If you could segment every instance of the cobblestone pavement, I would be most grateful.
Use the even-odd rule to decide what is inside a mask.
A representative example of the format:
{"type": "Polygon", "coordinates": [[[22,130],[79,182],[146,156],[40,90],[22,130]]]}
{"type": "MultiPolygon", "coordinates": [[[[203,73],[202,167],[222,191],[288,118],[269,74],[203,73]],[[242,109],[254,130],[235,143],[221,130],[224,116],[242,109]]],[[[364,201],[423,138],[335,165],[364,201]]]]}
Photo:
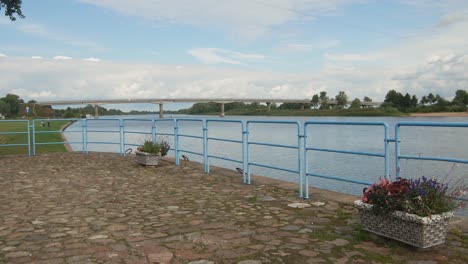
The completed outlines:
{"type": "Polygon", "coordinates": [[[0,157],[0,263],[189,263],[193,264],[230,263],[250,264],[271,263],[468,263],[466,219],[458,220],[458,225],[452,225],[447,244],[429,251],[419,251],[399,243],[377,237],[360,230],[356,213],[351,204],[353,197],[327,192],[316,192],[310,201],[311,207],[302,209],[289,208],[286,204],[298,201],[296,187],[259,177],[253,177],[253,185],[242,185],[239,173],[213,167],[211,175],[204,175],[199,164],[185,163],[178,167],[166,160],[160,167],[144,167],[136,164],[133,157],[124,158],[113,154],[92,153],[87,156],[75,153],[42,155],[37,157],[0,157]]]}

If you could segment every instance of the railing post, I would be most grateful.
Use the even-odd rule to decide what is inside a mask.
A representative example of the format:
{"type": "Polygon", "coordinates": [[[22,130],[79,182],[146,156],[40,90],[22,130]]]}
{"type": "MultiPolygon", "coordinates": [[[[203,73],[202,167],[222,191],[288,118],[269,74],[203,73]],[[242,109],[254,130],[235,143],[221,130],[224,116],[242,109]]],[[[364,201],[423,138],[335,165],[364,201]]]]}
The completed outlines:
{"type": "Polygon", "coordinates": [[[305,176],[305,199],[309,199],[309,177],[307,176],[308,170],[308,160],[307,141],[307,124],[305,124],[304,127],[303,143],[304,147],[303,151],[304,155],[304,172],[303,172],[305,176]]]}
{"type": "Polygon", "coordinates": [[[27,138],[28,146],[28,157],[32,156],[31,155],[31,145],[30,130],[30,120],[27,120],[27,136],[28,140],[27,138]]]}
{"type": "Polygon", "coordinates": [[[179,144],[178,127],[178,120],[176,119],[174,119],[174,142],[175,158],[176,166],[178,166],[180,165],[179,150],[179,144]]]}
{"type": "Polygon", "coordinates": [[[396,176],[397,178],[400,177],[400,144],[399,146],[400,138],[399,140],[400,134],[400,124],[396,124],[395,129],[395,153],[396,171],[396,176]]]}
{"type": "Polygon", "coordinates": [[[87,119],[83,119],[82,121],[83,137],[83,150],[84,154],[88,154],[88,149],[87,151],[88,143],[87,144],[88,139],[87,124],[87,119]]]}
{"type": "Polygon", "coordinates": [[[156,120],[154,119],[152,119],[152,142],[155,142],[156,140],[156,120]]]}
{"type": "Polygon", "coordinates": [[[302,138],[305,136],[300,134],[301,132],[301,126],[299,122],[297,125],[298,136],[297,134],[298,142],[298,161],[299,181],[300,188],[299,193],[299,197],[302,198],[303,198],[303,165],[302,147],[301,149],[302,143],[302,138]]]}
{"type": "Polygon", "coordinates": [[[384,145],[385,153],[385,158],[384,156],[385,162],[385,178],[389,179],[390,178],[389,165],[389,128],[387,124],[385,122],[384,125],[384,137],[385,147],[384,145]]]}
{"type": "Polygon", "coordinates": [[[242,119],[241,123],[242,141],[242,160],[243,178],[243,183],[245,184],[247,180],[246,161],[246,134],[247,134],[245,126],[245,123],[242,119]]]}
{"type": "Polygon", "coordinates": [[[33,152],[33,156],[37,155],[36,154],[36,146],[35,142],[36,144],[35,133],[35,120],[33,120],[32,123],[32,138],[33,152]]]}
{"type": "Polygon", "coordinates": [[[202,124],[203,128],[203,149],[204,167],[204,171],[207,175],[209,172],[208,153],[208,122],[205,120],[204,119],[202,124]]]}
{"type": "Polygon", "coordinates": [[[249,137],[249,124],[247,121],[245,134],[246,142],[246,157],[247,175],[247,184],[251,185],[251,178],[250,161],[250,154],[249,137]]]}
{"type": "Polygon", "coordinates": [[[123,119],[119,119],[119,123],[120,129],[119,128],[120,144],[120,156],[125,156],[124,145],[125,145],[124,130],[124,121],[123,119]]]}

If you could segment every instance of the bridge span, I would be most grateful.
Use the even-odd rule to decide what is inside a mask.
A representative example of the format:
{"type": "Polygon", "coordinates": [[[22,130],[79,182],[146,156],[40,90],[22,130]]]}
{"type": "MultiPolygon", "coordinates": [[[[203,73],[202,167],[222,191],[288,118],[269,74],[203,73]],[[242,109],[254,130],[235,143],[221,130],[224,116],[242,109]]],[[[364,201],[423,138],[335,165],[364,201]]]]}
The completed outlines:
{"type": "MultiPolygon", "coordinates": [[[[311,99],[291,99],[269,98],[196,98],[160,98],[138,99],[132,99],[110,99],[88,100],[90,99],[82,100],[68,100],[46,101],[42,101],[35,103],[41,105],[95,105],[95,116],[98,117],[98,106],[106,104],[131,104],[142,103],[159,104],[159,117],[163,118],[164,114],[163,105],[169,103],[193,103],[206,102],[204,103],[214,102],[220,104],[220,117],[225,117],[224,105],[227,103],[239,102],[250,103],[266,103],[268,111],[270,110],[271,103],[297,103],[302,104],[302,108],[307,104],[311,103],[311,99]]],[[[360,106],[367,107],[371,107],[378,106],[382,103],[370,102],[362,102],[360,106]]],[[[337,104],[335,100],[330,100],[326,103],[329,105],[335,105],[337,104]]]]}
{"type": "Polygon", "coordinates": [[[220,104],[220,116],[224,118],[224,105],[227,103],[237,102],[252,103],[266,103],[269,111],[271,103],[299,103],[306,104],[310,103],[310,99],[277,99],[271,98],[267,99],[251,98],[152,98],[148,99],[114,99],[92,100],[69,100],[47,101],[38,102],[35,104],[46,105],[95,105],[95,116],[98,116],[98,105],[109,104],[131,104],[142,103],[159,104],[159,116],[161,119],[164,115],[163,110],[163,105],[169,103],[185,103],[214,102],[220,104]]]}

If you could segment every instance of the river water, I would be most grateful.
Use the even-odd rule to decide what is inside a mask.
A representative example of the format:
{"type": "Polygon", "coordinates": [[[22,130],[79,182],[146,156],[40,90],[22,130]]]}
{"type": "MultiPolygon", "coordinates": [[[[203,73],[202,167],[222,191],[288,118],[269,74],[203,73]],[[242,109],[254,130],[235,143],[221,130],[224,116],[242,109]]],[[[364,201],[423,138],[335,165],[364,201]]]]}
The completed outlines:
{"type": "MultiPolygon", "coordinates": [[[[468,128],[418,127],[401,127],[401,154],[468,159],[468,128]]],[[[315,125],[309,128],[307,135],[308,145],[313,147],[379,153],[384,153],[384,133],[382,127],[315,125]]],[[[307,163],[311,172],[364,181],[374,182],[384,175],[384,159],[380,157],[373,157],[324,152],[310,151],[307,163]]],[[[409,178],[424,176],[438,178],[450,183],[460,180],[466,182],[468,178],[468,165],[434,161],[401,160],[401,176],[409,178]]],[[[398,122],[468,122],[468,118],[460,117],[291,117],[229,116],[222,119],[241,120],[298,121],[302,124],[307,121],[373,121],[386,122],[390,128],[390,138],[394,138],[394,125],[398,122]]],[[[297,145],[297,127],[290,125],[264,124],[252,124],[250,128],[249,140],[254,141],[290,145],[297,145]]],[[[251,162],[297,170],[298,150],[251,145],[251,162]]],[[[363,186],[360,185],[314,177],[310,177],[310,185],[317,187],[357,195],[361,194],[363,186]]],[[[242,134],[240,124],[234,123],[209,123],[208,137],[223,138],[241,140],[242,134]]],[[[240,144],[209,140],[208,154],[240,160],[242,151],[240,144]]],[[[298,174],[252,166],[252,173],[292,182],[298,182],[298,174]]],[[[119,121],[88,120],[89,131],[119,131],[119,121]]],[[[88,138],[89,142],[119,142],[119,133],[99,132],[90,132],[88,138]]],[[[179,134],[202,135],[201,122],[180,122],[179,134]]],[[[180,149],[202,153],[202,140],[182,137],[180,141],[180,149]]],[[[151,132],[151,122],[132,121],[125,121],[125,131],[151,132]]],[[[88,151],[119,152],[119,146],[108,144],[89,144],[88,151]]],[[[126,134],[126,143],[139,144],[152,136],[139,134],[126,134]]],[[[233,162],[215,159],[210,159],[210,164],[231,169],[242,166],[233,162]]],[[[158,122],[157,133],[173,133],[173,122],[158,122]]],[[[390,143],[390,175],[395,177],[395,152],[394,143],[390,143]]],[[[81,142],[81,133],[64,133],[68,141],[81,142]]],[[[212,116],[197,116],[170,115],[166,117],[181,118],[219,119],[212,116]]],[[[203,161],[202,157],[193,154],[181,153],[194,161],[203,161]]],[[[155,116],[122,116],[109,118],[142,118],[151,119],[155,116]]],[[[67,131],[80,130],[80,122],[69,127],[67,131]]],[[[75,151],[81,151],[81,144],[71,145],[75,151]]],[[[173,136],[161,136],[172,142],[173,136]]]]}

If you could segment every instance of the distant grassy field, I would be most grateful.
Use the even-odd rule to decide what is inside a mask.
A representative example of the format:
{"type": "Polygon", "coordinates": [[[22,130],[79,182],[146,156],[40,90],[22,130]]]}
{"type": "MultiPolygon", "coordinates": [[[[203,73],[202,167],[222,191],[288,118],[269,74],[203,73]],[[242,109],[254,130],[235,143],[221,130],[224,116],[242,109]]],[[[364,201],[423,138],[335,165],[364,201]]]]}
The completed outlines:
{"type": "MultiPolygon", "coordinates": [[[[13,134],[5,135],[0,134],[0,144],[27,144],[28,137],[26,133],[24,134],[13,134]]],[[[0,122],[0,132],[27,132],[26,122],[0,122]]],[[[0,146],[0,155],[18,155],[23,154],[27,155],[28,151],[27,146],[0,146]]],[[[63,140],[60,133],[53,133],[37,134],[36,132],[36,143],[47,142],[63,142],[63,140]]],[[[36,123],[35,131],[60,131],[62,127],[68,123],[67,121],[56,121],[50,120],[50,126],[41,127],[40,123],[36,123]]],[[[36,154],[52,152],[66,152],[66,147],[62,144],[56,144],[52,145],[44,145],[36,147],[36,154]]],[[[31,136],[31,149],[32,147],[32,134],[31,136]]]]}

